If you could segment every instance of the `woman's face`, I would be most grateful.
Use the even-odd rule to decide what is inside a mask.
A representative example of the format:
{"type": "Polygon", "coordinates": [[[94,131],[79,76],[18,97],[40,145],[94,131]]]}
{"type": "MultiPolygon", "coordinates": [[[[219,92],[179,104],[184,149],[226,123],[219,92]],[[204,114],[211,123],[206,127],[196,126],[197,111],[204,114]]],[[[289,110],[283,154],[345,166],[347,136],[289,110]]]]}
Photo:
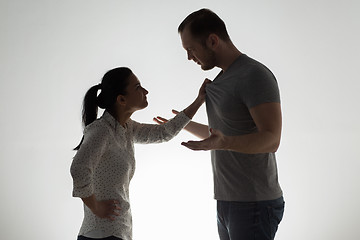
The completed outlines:
{"type": "Polygon", "coordinates": [[[140,82],[137,77],[133,74],[132,73],[129,77],[129,83],[126,89],[127,94],[125,96],[126,106],[130,111],[134,112],[134,111],[146,108],[148,105],[147,99],[146,95],[149,94],[147,90],[141,86],[140,82]]]}

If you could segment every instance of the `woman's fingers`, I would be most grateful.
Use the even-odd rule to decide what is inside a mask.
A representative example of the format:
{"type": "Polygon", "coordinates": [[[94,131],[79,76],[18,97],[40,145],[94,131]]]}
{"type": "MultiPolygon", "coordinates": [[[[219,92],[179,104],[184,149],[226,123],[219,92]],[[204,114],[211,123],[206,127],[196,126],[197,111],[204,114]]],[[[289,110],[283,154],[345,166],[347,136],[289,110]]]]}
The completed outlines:
{"type": "Polygon", "coordinates": [[[160,121],[166,122],[169,120],[162,117],[158,116],[157,119],[162,120],[160,121]]]}
{"type": "Polygon", "coordinates": [[[164,124],[164,123],[168,122],[168,120],[164,118],[157,116],[159,117],[154,117],[153,119],[156,123],[160,124],[164,124]]]}
{"type": "Polygon", "coordinates": [[[179,114],[179,111],[173,109],[172,112],[172,113],[177,114],[179,114]]]}
{"type": "MultiPolygon", "coordinates": [[[[158,116],[156,117],[155,118],[154,116],[153,121],[159,124],[163,124],[169,121],[168,119],[158,116]]],[[[177,115],[178,113],[179,115],[179,111],[173,109],[172,112],[172,113],[177,115]]]]}
{"type": "Polygon", "coordinates": [[[121,208],[119,206],[119,201],[115,200],[110,200],[111,204],[110,207],[110,211],[108,215],[108,218],[111,220],[115,220],[115,216],[120,216],[119,210],[121,210],[121,208]]]}

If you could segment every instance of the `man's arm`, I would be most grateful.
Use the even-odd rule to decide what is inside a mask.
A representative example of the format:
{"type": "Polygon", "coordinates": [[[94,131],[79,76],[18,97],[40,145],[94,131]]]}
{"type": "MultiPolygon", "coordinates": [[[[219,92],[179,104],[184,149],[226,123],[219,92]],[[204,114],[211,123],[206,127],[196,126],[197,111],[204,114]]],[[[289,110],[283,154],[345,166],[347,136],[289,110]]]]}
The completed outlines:
{"type": "Polygon", "coordinates": [[[276,152],[280,143],[282,122],[281,111],[281,107],[280,103],[265,103],[254,107],[249,110],[252,117],[257,127],[258,132],[250,134],[235,136],[225,136],[219,131],[211,128],[211,136],[201,141],[191,141],[181,144],[193,150],[227,150],[251,154],[261,153],[276,152]]]}
{"type": "Polygon", "coordinates": [[[197,137],[201,139],[205,139],[209,137],[209,135],[210,135],[208,126],[197,122],[191,121],[184,129],[191,133],[197,137]]]}

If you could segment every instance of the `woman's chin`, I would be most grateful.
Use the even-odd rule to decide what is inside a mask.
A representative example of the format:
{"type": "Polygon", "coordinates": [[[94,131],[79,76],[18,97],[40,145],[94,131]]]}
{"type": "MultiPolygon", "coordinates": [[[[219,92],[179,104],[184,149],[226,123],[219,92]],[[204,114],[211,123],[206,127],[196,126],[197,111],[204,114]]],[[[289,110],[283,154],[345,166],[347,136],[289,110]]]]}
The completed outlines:
{"type": "Polygon", "coordinates": [[[148,106],[148,102],[146,101],[145,100],[144,107],[142,108],[146,108],[148,106]]]}

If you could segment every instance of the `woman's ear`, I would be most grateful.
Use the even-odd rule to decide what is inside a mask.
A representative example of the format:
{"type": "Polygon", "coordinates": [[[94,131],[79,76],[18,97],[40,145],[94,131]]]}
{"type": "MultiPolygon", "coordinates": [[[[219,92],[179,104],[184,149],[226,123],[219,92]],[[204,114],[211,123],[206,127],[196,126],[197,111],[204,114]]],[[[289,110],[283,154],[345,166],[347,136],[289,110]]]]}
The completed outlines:
{"type": "Polygon", "coordinates": [[[127,104],[126,103],[126,99],[125,96],[121,95],[118,95],[116,100],[118,104],[123,105],[127,104]]]}

